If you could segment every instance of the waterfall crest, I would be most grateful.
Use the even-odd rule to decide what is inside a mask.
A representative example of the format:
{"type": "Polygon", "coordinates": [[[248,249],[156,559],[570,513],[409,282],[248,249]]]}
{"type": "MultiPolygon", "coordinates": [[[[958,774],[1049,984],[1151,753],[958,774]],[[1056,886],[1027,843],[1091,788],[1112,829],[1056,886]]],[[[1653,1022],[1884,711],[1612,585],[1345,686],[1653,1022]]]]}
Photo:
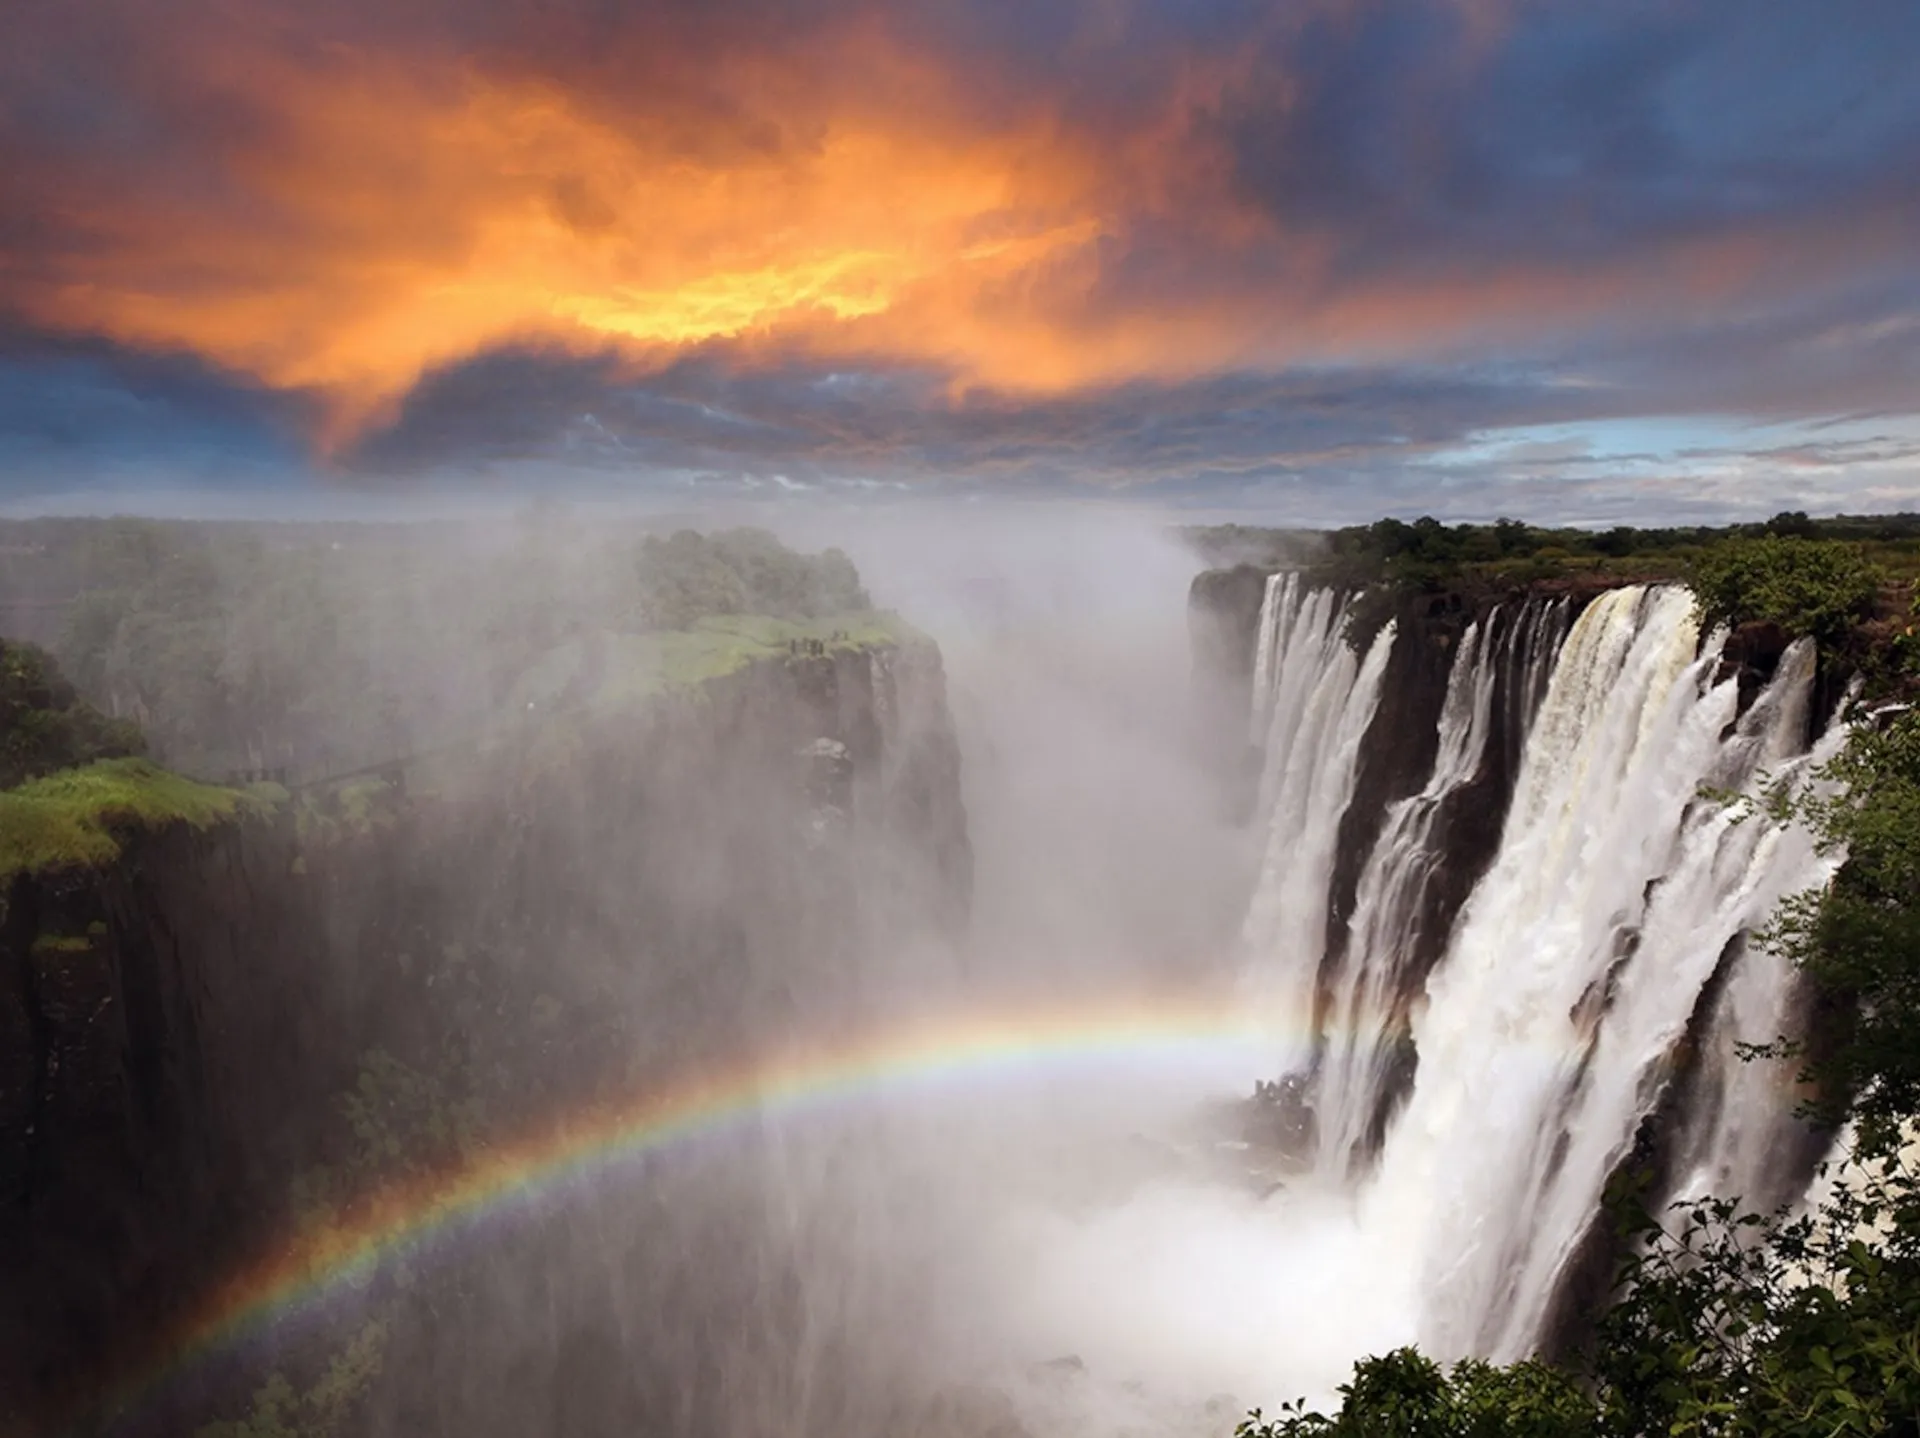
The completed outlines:
{"type": "Polygon", "coordinates": [[[1449,670],[1431,772],[1419,790],[1389,805],[1363,869],[1336,971],[1326,973],[1327,884],[1336,838],[1396,631],[1389,625],[1359,659],[1342,641],[1342,603],[1283,575],[1269,582],[1256,655],[1253,724],[1265,742],[1263,863],[1243,934],[1251,991],[1266,1013],[1309,1015],[1309,1040],[1282,1055],[1290,1066],[1312,1060],[1319,1132],[1314,1181],[1351,1190],[1363,1225],[1418,1277],[1420,1343],[1434,1355],[1515,1358],[1539,1343],[1598,1216],[1600,1193],[1671,1089],[1684,1103],[1673,1128],[1673,1192],[1746,1192],[1767,1201],[1791,1176],[1775,1156],[1791,1125],[1778,1071],[1741,1063],[1735,1046],[1790,1029],[1798,994],[1786,965],[1746,939],[1785,895],[1825,882],[1835,865],[1804,832],[1706,791],[1757,796],[1771,783],[1805,784],[1843,739],[1838,728],[1806,751],[1816,654],[1796,643],[1743,713],[1736,678],[1721,673],[1722,633],[1702,636],[1689,592],[1672,586],[1618,588],[1593,598],[1561,640],[1566,611],[1538,601],[1489,613],[1463,631],[1449,670]],[[1433,875],[1448,859],[1440,817],[1449,805],[1506,798],[1481,786],[1497,734],[1519,757],[1492,858],[1426,959],[1414,963],[1433,875]]]}

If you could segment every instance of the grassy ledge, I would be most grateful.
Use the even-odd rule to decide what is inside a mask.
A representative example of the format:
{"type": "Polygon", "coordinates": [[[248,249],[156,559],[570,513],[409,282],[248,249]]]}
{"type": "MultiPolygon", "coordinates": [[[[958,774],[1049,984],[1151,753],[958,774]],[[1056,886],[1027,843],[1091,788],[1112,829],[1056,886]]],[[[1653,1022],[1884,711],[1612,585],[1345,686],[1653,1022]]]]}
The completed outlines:
{"type": "Polygon", "coordinates": [[[612,711],[632,707],[666,694],[696,690],[704,683],[741,671],[753,663],[789,658],[795,645],[819,644],[829,654],[924,643],[924,635],[890,612],[866,610],[795,621],[761,615],[731,614],[702,617],[683,629],[599,636],[597,644],[576,638],[558,647],[528,672],[509,703],[509,715],[523,715],[528,709],[612,711]]]}
{"type": "Polygon", "coordinates": [[[0,882],[22,874],[104,866],[119,858],[122,837],[130,831],[162,829],[180,823],[201,831],[257,807],[261,802],[241,792],[194,782],[138,758],[110,759],[52,774],[0,794],[0,882]]]}

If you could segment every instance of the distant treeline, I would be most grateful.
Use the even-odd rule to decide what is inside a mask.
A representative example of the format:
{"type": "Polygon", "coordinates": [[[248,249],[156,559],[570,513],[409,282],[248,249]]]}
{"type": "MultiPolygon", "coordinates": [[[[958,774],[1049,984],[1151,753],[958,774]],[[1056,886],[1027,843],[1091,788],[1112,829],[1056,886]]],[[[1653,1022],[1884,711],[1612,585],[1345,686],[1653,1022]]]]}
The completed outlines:
{"type": "Polygon", "coordinates": [[[540,511],[497,525],[214,523],[121,519],[0,522],[0,634],[39,641],[80,694],[105,714],[144,730],[157,759],[203,777],[263,769],[324,772],[387,761],[432,736],[467,727],[499,706],[521,674],[558,645],[581,634],[681,629],[709,615],[756,614],[797,621],[868,609],[856,567],[842,552],[801,555],[765,531],[648,533],[636,526],[589,526],[540,511]]]}
{"type": "Polygon", "coordinates": [[[1233,524],[1182,529],[1183,536],[1209,564],[1313,567],[1342,582],[1365,583],[1383,580],[1437,587],[1456,582],[1462,575],[1493,574],[1524,581],[1592,570],[1651,578],[1683,576],[1698,554],[1729,541],[1776,537],[1840,541],[1860,546],[1865,555],[1901,577],[1920,572],[1920,514],[1846,515],[1816,519],[1802,512],[1782,512],[1765,521],[1719,526],[1612,527],[1604,530],[1537,526],[1504,517],[1489,524],[1448,524],[1427,516],[1409,522],[1388,517],[1368,525],[1325,530],[1261,528],[1233,524]]]}
{"type": "Polygon", "coordinates": [[[1447,525],[1427,516],[1411,522],[1394,519],[1328,531],[1266,530],[1236,525],[1186,529],[1183,536],[1211,564],[1299,569],[1318,583],[1361,591],[1348,609],[1346,640],[1362,648],[1408,596],[1426,593],[1485,598],[1525,588],[1663,581],[1683,582],[1693,589],[1706,624],[1777,626],[1786,636],[1812,635],[1839,670],[1901,676],[1900,691],[1915,690],[1920,637],[1920,513],[1813,519],[1802,512],[1784,512],[1762,522],[1723,526],[1615,527],[1605,530],[1536,527],[1505,518],[1486,524],[1447,525]]]}

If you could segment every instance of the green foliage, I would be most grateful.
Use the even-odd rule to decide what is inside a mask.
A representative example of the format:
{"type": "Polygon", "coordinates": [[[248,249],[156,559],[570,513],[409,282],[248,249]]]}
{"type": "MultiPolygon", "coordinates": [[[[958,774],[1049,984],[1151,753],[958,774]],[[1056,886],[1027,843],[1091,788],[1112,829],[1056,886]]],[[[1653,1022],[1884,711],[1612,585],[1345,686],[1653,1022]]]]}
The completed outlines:
{"type": "Polygon", "coordinates": [[[65,680],[51,656],[34,645],[0,640],[0,789],[12,788],[40,775],[103,758],[140,754],[144,746],[137,728],[128,723],[109,719],[80,700],[73,686],[65,680]]]}
{"type": "Polygon", "coordinates": [[[1920,1421],[1920,1187],[1905,1164],[1855,1161],[1818,1217],[1766,1218],[1742,1213],[1736,1200],[1710,1200],[1690,1206],[1677,1226],[1641,1221],[1640,1247],[1625,1266],[1619,1300],[1603,1319],[1586,1372],[1573,1374],[1533,1360],[1503,1367],[1465,1361],[1449,1371],[1409,1349],[1360,1362],[1332,1417],[1292,1404],[1274,1421],[1256,1412],[1239,1430],[1240,1438],[1635,1438],[1656,1433],[1701,1438],[1814,1438],[1915,1432],[1920,1421]]]}
{"type": "MultiPolygon", "coordinates": [[[[1651,528],[1618,525],[1604,531],[1538,527],[1505,517],[1487,525],[1387,518],[1368,525],[1316,531],[1221,526],[1185,528],[1180,534],[1210,563],[1302,569],[1316,583],[1371,593],[1385,613],[1407,594],[1494,594],[1544,584],[1647,582],[1694,579],[1701,590],[1726,582],[1726,593],[1705,605],[1710,617],[1777,618],[1793,632],[1832,637],[1874,612],[1880,582],[1920,582],[1920,514],[1814,518],[1788,511],[1761,523],[1651,528]]],[[[1349,643],[1360,648],[1379,626],[1364,613],[1349,629],[1349,643]]],[[[1905,647],[1920,656],[1920,638],[1905,647]]]]}
{"type": "Polygon", "coordinates": [[[1598,1410],[1590,1397],[1569,1377],[1542,1363],[1526,1362],[1503,1368],[1465,1360],[1449,1371],[1413,1350],[1404,1348],[1357,1364],[1352,1381],[1341,1387],[1342,1407],[1331,1416],[1290,1404],[1278,1419],[1268,1420],[1257,1410],[1236,1429],[1237,1438],[1478,1438],[1583,1438],[1600,1433],[1598,1410]]]}
{"type": "MultiPolygon", "coordinates": [[[[336,1108],[345,1135],[341,1162],[304,1171],[291,1184],[292,1206],[303,1226],[324,1227],[336,1221],[356,1198],[387,1183],[469,1159],[480,1145],[485,1116],[465,1065],[449,1052],[431,1071],[415,1067],[380,1049],[363,1053],[353,1085],[337,1097],[336,1108]]],[[[318,1373],[306,1387],[299,1387],[279,1368],[254,1392],[246,1416],[199,1426],[194,1438],[345,1438],[359,1431],[360,1409],[383,1369],[391,1322],[401,1311],[412,1276],[404,1262],[395,1270],[384,1271],[372,1312],[346,1339],[321,1337],[306,1345],[303,1366],[318,1373]]]]}
{"type": "Polygon", "coordinates": [[[793,622],[761,615],[717,615],[696,619],[686,629],[635,634],[598,636],[598,649],[584,638],[560,645],[525,672],[503,709],[518,722],[529,712],[548,715],[589,710],[615,710],[642,704],[659,695],[686,690],[757,663],[819,652],[830,654],[925,641],[923,636],[896,616],[871,610],[793,622]]]}
{"type": "Polygon", "coordinates": [[[688,632],[714,616],[757,616],[805,626],[871,609],[855,568],[840,550],[800,555],[760,529],[650,536],[637,529],[569,524],[549,511],[512,530],[322,525],[237,525],[100,521],[12,526],[21,542],[0,554],[0,575],[43,607],[65,606],[58,654],[80,691],[104,711],[139,724],[167,766],[213,779],[282,768],[296,784],[346,774],[466,738],[489,725],[529,671],[592,632],[662,635],[688,632]]]}
{"type": "Polygon", "coordinates": [[[646,628],[680,631],[709,616],[756,614],[792,621],[867,609],[871,604],[847,555],[835,548],[813,557],[790,551],[771,533],[743,527],[706,536],[690,530],[644,539],[639,553],[640,615],[646,628]]]}
{"type": "Polygon", "coordinates": [[[1886,575],[1851,543],[1772,534],[1718,544],[1696,558],[1688,576],[1704,623],[1736,625],[1757,620],[1778,624],[1791,636],[1811,636],[1827,644],[1839,641],[1855,623],[1869,616],[1886,575]]]}
{"type": "Polygon", "coordinates": [[[1675,1229],[1645,1224],[1646,1249],[1630,1261],[1624,1297],[1602,1322],[1593,1378],[1612,1432],[1723,1435],[1733,1438],[1912,1432],[1920,1416],[1920,1207],[1912,1173],[1902,1164],[1855,1156],[1843,1168],[1829,1200],[1816,1215],[1794,1219],[1743,1214],[1736,1200],[1717,1199],[1691,1205],[1675,1229]]]}
{"type": "Polygon", "coordinates": [[[357,1163],[369,1170],[393,1171],[431,1165],[470,1154],[478,1142],[480,1114],[476,1101],[454,1097],[455,1083],[445,1075],[420,1071],[379,1050],[364,1055],[355,1087],[340,1099],[344,1117],[359,1147],[357,1163]]]}
{"type": "Polygon", "coordinates": [[[1828,999],[1835,1027],[1808,1056],[1809,1074],[1821,1091],[1824,1118],[1851,1115],[1869,1152],[1889,1152],[1905,1123],[1920,1112],[1920,711],[1906,710],[1891,715],[1883,725],[1863,724],[1823,774],[1833,787],[1791,802],[1790,811],[1811,825],[1826,846],[1847,856],[1833,882],[1823,891],[1793,898],[1779,910],[1765,937],[1811,977],[1828,999]]]}
{"type": "Polygon", "coordinates": [[[449,1054],[432,1070],[417,1068],[380,1049],[363,1054],[353,1087],[340,1095],[336,1104],[347,1139],[342,1161],[302,1173],[292,1182],[293,1205],[307,1224],[328,1222],[357,1196],[395,1178],[442,1167],[470,1157],[480,1145],[486,1113],[462,1064],[449,1054]]]}
{"type": "Polygon", "coordinates": [[[119,857],[121,838],[131,830],[156,830],[180,823],[201,830],[232,819],[259,803],[238,791],[196,783],[137,758],[109,759],[44,777],[0,794],[0,880],[16,874],[102,866],[119,857]]]}

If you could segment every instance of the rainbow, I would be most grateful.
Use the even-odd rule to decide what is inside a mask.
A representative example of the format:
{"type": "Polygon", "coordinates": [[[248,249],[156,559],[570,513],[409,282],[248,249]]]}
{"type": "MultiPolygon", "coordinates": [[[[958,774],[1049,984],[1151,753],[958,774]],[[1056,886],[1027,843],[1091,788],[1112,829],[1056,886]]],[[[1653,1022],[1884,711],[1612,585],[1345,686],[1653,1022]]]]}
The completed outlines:
{"type": "Polygon", "coordinates": [[[1142,1001],[1121,1010],[1021,1015],[990,1014],[916,1022],[683,1078],[623,1103],[576,1114],[534,1136],[485,1148],[460,1166],[377,1191],[332,1224],[301,1234],[231,1277],[198,1306],[127,1392],[130,1403],[194,1364],[271,1330],[292,1317],[369,1282],[385,1261],[425,1250],[481,1222],[529,1210],[567,1187],[694,1139],[777,1116],[801,1114],[880,1092],[934,1088],[999,1075],[1014,1079],[1047,1078],[1064,1069],[1110,1061],[1136,1066],[1246,1043],[1250,1055],[1297,1028],[1255,1030],[1217,1007],[1142,1001]]]}

